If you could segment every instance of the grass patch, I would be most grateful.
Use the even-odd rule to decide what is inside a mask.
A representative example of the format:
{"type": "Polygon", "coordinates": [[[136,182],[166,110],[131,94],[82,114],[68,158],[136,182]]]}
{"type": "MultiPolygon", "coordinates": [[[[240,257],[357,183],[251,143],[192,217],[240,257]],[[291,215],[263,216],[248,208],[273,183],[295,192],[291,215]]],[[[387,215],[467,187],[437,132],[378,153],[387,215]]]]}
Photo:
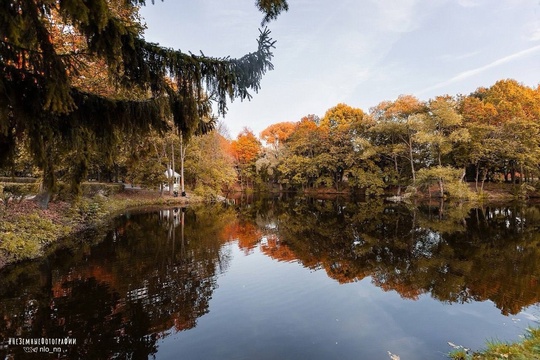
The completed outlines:
{"type": "Polygon", "coordinates": [[[173,197],[153,191],[137,190],[128,190],[120,191],[116,185],[103,188],[96,184],[92,186],[90,193],[96,194],[90,197],[82,197],[71,202],[58,200],[50,202],[47,210],[40,209],[35,202],[28,200],[6,204],[0,202],[0,266],[10,263],[36,258],[44,255],[46,247],[60,239],[85,229],[99,227],[107,223],[115,216],[127,209],[150,206],[162,206],[201,202],[203,198],[198,196],[180,197],[173,197]]]}
{"type": "Polygon", "coordinates": [[[498,360],[502,359],[517,360],[536,360],[540,359],[540,328],[534,329],[527,329],[527,333],[524,335],[524,339],[520,342],[510,343],[506,343],[495,341],[488,342],[486,349],[478,352],[469,353],[463,349],[456,350],[449,354],[449,357],[454,360],[498,360]]]}
{"type": "Polygon", "coordinates": [[[53,222],[53,220],[42,216],[38,213],[32,213],[22,217],[16,217],[10,221],[0,221],[0,232],[1,236],[0,247],[0,251],[5,254],[7,262],[11,262],[21,260],[27,258],[34,258],[40,256],[45,246],[60,237],[66,236],[69,232],[70,227],[62,224],[53,222]]]}

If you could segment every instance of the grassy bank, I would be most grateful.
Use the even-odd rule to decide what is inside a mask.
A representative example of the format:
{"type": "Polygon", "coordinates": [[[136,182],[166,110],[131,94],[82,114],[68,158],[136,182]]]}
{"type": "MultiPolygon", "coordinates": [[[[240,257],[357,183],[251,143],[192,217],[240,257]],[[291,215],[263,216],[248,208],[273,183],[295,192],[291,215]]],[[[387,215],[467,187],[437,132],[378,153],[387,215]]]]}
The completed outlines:
{"type": "Polygon", "coordinates": [[[46,210],[40,209],[34,201],[30,200],[9,201],[0,205],[0,267],[20,261],[32,259],[42,256],[46,248],[55,241],[85,229],[102,225],[118,214],[127,209],[155,205],[181,205],[190,202],[201,202],[201,198],[195,196],[183,197],[174,197],[167,195],[161,195],[156,191],[133,190],[127,189],[107,196],[99,192],[92,196],[83,197],[73,202],[59,200],[51,202],[46,210]]]}
{"type": "Polygon", "coordinates": [[[450,354],[450,358],[454,360],[493,360],[498,359],[521,360],[529,360],[540,359],[540,328],[535,329],[529,329],[523,340],[521,342],[511,343],[489,342],[485,350],[473,353],[469,353],[465,350],[461,348],[454,351],[450,354]]]}

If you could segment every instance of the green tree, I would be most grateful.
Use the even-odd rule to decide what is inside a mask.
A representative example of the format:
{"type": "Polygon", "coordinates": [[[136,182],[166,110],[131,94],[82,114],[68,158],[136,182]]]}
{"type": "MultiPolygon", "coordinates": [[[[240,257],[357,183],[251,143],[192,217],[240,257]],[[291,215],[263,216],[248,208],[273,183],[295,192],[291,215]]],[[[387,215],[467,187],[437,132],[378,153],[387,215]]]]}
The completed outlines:
{"type": "Polygon", "coordinates": [[[217,129],[203,135],[192,138],[189,144],[189,151],[186,155],[185,168],[185,174],[186,180],[196,192],[211,196],[216,196],[229,187],[236,181],[236,173],[234,165],[234,158],[227,149],[230,145],[228,140],[223,136],[220,130],[224,124],[220,124],[217,129]]]}
{"type": "MultiPolygon", "coordinates": [[[[444,185],[454,175],[448,175],[449,172],[453,174],[452,165],[447,161],[443,164],[443,157],[447,156],[454,149],[455,144],[469,141],[470,137],[467,129],[462,126],[462,117],[457,111],[457,102],[448,95],[436,97],[428,102],[428,111],[420,116],[417,125],[417,132],[414,137],[417,142],[425,146],[430,157],[424,161],[429,169],[425,169],[420,180],[421,183],[430,178],[435,177],[439,186],[440,196],[444,197],[445,190],[444,185]]],[[[466,175],[463,169],[461,179],[466,175]]]]}
{"type": "Polygon", "coordinates": [[[320,131],[322,135],[320,139],[323,150],[317,157],[318,166],[323,174],[324,174],[332,181],[325,185],[333,186],[339,191],[345,175],[356,173],[349,171],[357,165],[357,160],[361,160],[356,156],[359,149],[357,140],[363,137],[366,130],[370,125],[370,119],[361,109],[355,108],[345,104],[341,103],[329,109],[328,109],[320,123],[320,131]]]}
{"type": "Polygon", "coordinates": [[[285,150],[282,155],[282,159],[279,163],[278,168],[281,177],[279,181],[281,185],[290,186],[299,186],[304,190],[315,185],[315,181],[319,179],[322,175],[317,163],[317,158],[320,153],[324,152],[321,137],[324,135],[319,126],[320,120],[316,115],[307,115],[300,120],[296,125],[294,130],[285,143],[285,150]]]}
{"type": "Polygon", "coordinates": [[[417,131],[419,115],[426,111],[426,105],[411,95],[401,95],[394,101],[385,101],[370,110],[370,114],[376,124],[370,129],[373,136],[374,145],[379,146],[379,151],[386,159],[390,160],[393,171],[394,182],[398,184],[398,195],[400,192],[401,186],[401,175],[404,171],[404,164],[401,163],[400,159],[406,161],[410,170],[410,176],[415,184],[416,178],[415,156],[418,152],[417,144],[415,140],[415,135],[417,131]]]}
{"type": "Polygon", "coordinates": [[[452,151],[454,144],[461,142],[467,142],[469,139],[468,131],[462,125],[462,117],[457,111],[457,104],[455,100],[449,96],[440,96],[428,101],[428,112],[421,116],[421,126],[415,137],[419,143],[427,145],[431,158],[429,162],[442,166],[443,164],[442,158],[447,155],[452,151]]]}

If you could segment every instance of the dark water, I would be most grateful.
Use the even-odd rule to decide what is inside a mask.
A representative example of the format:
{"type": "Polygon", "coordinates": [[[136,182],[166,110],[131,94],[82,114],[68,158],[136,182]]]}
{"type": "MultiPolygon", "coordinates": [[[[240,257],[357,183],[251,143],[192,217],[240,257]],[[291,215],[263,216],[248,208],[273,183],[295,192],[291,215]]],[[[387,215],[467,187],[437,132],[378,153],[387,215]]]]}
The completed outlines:
{"type": "Polygon", "coordinates": [[[295,198],[286,200],[264,199],[247,205],[195,207],[129,214],[116,219],[111,230],[78,237],[44,260],[11,267],[0,272],[0,356],[9,358],[126,359],[345,359],[390,359],[389,351],[402,359],[445,359],[453,344],[477,350],[483,348],[486,340],[518,341],[528,326],[540,327],[540,207],[531,204],[498,205],[479,208],[454,204],[411,206],[386,204],[381,201],[357,202],[295,198]],[[38,338],[50,344],[26,345],[16,341],[38,338]],[[75,339],[76,345],[52,344],[53,339],[75,339]]]}

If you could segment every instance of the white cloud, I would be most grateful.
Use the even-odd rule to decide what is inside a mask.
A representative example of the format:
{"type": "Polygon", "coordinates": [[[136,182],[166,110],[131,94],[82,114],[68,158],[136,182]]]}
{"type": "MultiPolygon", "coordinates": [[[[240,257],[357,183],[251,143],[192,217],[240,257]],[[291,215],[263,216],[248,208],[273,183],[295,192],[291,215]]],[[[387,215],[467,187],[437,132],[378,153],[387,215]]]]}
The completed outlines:
{"type": "Polygon", "coordinates": [[[424,94],[433,90],[439,89],[452,84],[472,77],[482,73],[492,68],[494,68],[503,64],[508,63],[527,56],[531,54],[540,50],[540,44],[496,60],[490,63],[480,67],[462,72],[448,80],[434,85],[418,92],[418,94],[424,94]]]}
{"type": "Polygon", "coordinates": [[[530,23],[526,25],[525,26],[526,39],[529,41],[540,41],[540,22],[536,21],[530,23]]]}
{"type": "Polygon", "coordinates": [[[461,54],[449,54],[441,55],[440,58],[441,60],[450,62],[463,60],[472,58],[481,54],[481,52],[479,51],[472,51],[472,52],[461,54]]]}

